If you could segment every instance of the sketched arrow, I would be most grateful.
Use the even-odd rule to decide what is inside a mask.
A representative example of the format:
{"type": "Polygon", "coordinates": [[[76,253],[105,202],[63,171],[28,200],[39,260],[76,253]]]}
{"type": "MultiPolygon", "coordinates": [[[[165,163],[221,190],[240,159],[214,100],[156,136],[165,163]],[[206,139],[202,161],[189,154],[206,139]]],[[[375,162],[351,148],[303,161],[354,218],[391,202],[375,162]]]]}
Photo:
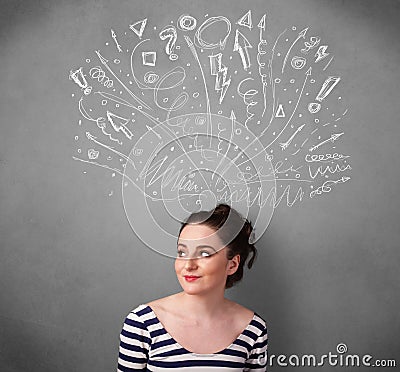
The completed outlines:
{"type": "Polygon", "coordinates": [[[265,13],[259,22],[257,26],[260,30],[260,40],[264,39],[262,37],[263,31],[265,31],[266,29],[266,15],[265,13]]]}
{"type": "Polygon", "coordinates": [[[117,37],[113,29],[111,29],[111,34],[114,41],[116,45],[118,52],[122,52],[122,50],[120,44],[118,42],[117,37]]]}
{"type": "MultiPolygon", "coordinates": [[[[296,111],[303,93],[305,86],[309,76],[310,76],[312,71],[312,67],[309,67],[309,68],[306,72],[304,81],[300,92],[294,109],[286,124],[285,125],[278,135],[276,136],[274,140],[269,143],[265,148],[265,149],[271,146],[280,136],[286,128],[290,122],[294,115],[296,111]]],[[[264,133],[268,127],[266,127],[262,132],[259,137],[261,137],[264,133]]]]}
{"type": "Polygon", "coordinates": [[[282,150],[285,150],[290,145],[294,138],[297,134],[298,133],[302,130],[305,125],[306,124],[304,124],[297,128],[297,129],[290,137],[286,142],[278,144],[281,146],[282,150]]]}
{"type": "Polygon", "coordinates": [[[248,48],[252,48],[252,46],[245,36],[238,30],[236,30],[236,32],[233,51],[238,51],[241,58],[244,70],[247,70],[251,66],[250,59],[248,51],[248,48]]]}
{"type": "Polygon", "coordinates": [[[333,134],[327,139],[312,147],[308,150],[311,152],[325,144],[329,142],[334,142],[345,133],[343,132],[341,133],[333,134]]]}
{"type": "Polygon", "coordinates": [[[112,70],[108,65],[108,60],[103,57],[100,53],[99,51],[95,51],[100,61],[107,69],[118,81],[125,89],[131,97],[137,101],[138,103],[144,107],[149,110],[152,110],[149,106],[133,93],[118,77],[112,70]]]}
{"type": "Polygon", "coordinates": [[[134,168],[136,171],[136,167],[133,161],[129,157],[122,153],[116,150],[112,147],[104,144],[97,140],[97,137],[94,136],[89,132],[88,131],[85,133],[87,138],[97,144],[113,152],[119,156],[123,158],[131,164],[134,168]]]}
{"type": "Polygon", "coordinates": [[[307,27],[300,32],[297,37],[288,50],[284,59],[281,72],[283,74],[288,57],[292,49],[297,42],[302,38],[304,39],[306,34],[308,30],[308,27],[307,27]]]}

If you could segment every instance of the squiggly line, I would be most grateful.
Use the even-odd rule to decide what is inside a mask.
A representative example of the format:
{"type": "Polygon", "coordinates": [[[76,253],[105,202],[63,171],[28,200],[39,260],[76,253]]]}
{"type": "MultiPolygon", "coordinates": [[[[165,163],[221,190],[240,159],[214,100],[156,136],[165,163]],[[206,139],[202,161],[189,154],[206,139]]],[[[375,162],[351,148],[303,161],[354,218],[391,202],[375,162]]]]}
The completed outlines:
{"type": "Polygon", "coordinates": [[[86,137],[90,140],[99,145],[113,152],[119,156],[123,158],[131,164],[134,168],[136,171],[136,167],[134,163],[129,157],[122,153],[116,150],[112,147],[104,144],[97,140],[97,137],[93,136],[90,132],[87,131],[86,133],[86,137]]]}
{"type": "Polygon", "coordinates": [[[316,154],[310,155],[312,154],[306,154],[305,159],[305,161],[309,163],[314,162],[328,162],[337,161],[351,157],[349,155],[345,155],[336,153],[330,154],[332,153],[327,153],[325,154],[316,154]]]}
{"type": "Polygon", "coordinates": [[[312,179],[314,179],[319,175],[323,176],[324,175],[328,172],[332,174],[339,173],[337,172],[342,172],[347,170],[351,170],[352,169],[350,165],[349,164],[345,166],[342,167],[338,164],[337,163],[335,167],[330,167],[328,164],[323,170],[323,166],[319,166],[313,175],[310,164],[308,167],[309,173],[309,174],[312,179]]]}
{"type": "Polygon", "coordinates": [[[324,193],[328,193],[332,190],[331,185],[340,183],[344,183],[351,179],[351,178],[347,176],[343,176],[343,177],[337,180],[330,180],[326,181],[319,187],[315,190],[313,190],[310,194],[310,198],[314,197],[316,194],[319,195],[323,194],[324,193]]]}
{"type": "Polygon", "coordinates": [[[248,129],[247,124],[255,115],[255,114],[249,111],[249,108],[253,106],[257,105],[258,102],[253,100],[252,97],[258,94],[258,91],[254,89],[250,89],[243,93],[240,90],[241,86],[245,81],[250,80],[254,80],[254,79],[250,77],[244,79],[238,84],[237,91],[240,97],[242,97],[244,102],[246,106],[246,116],[247,118],[244,124],[247,129],[248,129]]]}
{"type": "Polygon", "coordinates": [[[105,72],[104,72],[100,66],[97,66],[90,69],[89,74],[92,78],[98,81],[103,85],[108,88],[112,88],[113,86],[113,80],[106,76],[105,72]]]}
{"type": "Polygon", "coordinates": [[[159,78],[157,74],[156,86],[152,87],[144,84],[140,82],[137,78],[135,74],[134,63],[135,58],[134,58],[136,50],[140,45],[150,40],[151,39],[145,39],[137,44],[133,49],[131,55],[131,68],[132,76],[135,82],[140,89],[153,90],[154,101],[157,106],[158,107],[168,112],[167,119],[168,121],[171,111],[176,111],[183,107],[186,103],[188,99],[188,94],[185,92],[181,93],[172,103],[170,107],[165,107],[161,106],[158,100],[158,92],[161,90],[165,90],[172,89],[177,87],[183,83],[186,77],[186,73],[185,69],[180,66],[178,66],[173,69],[169,71],[160,78],[159,78]],[[166,80],[174,74],[181,74],[182,76],[176,83],[169,86],[162,86],[165,80],[166,80]]]}

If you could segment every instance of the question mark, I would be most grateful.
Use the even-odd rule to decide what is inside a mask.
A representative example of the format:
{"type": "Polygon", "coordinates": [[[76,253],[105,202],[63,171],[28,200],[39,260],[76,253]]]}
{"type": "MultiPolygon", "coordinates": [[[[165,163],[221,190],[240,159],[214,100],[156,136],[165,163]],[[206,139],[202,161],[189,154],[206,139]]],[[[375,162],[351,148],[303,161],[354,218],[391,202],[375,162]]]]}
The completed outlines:
{"type": "Polygon", "coordinates": [[[172,52],[175,47],[175,45],[177,38],[177,32],[175,27],[173,26],[166,26],[159,34],[160,40],[164,40],[168,39],[167,46],[166,44],[165,50],[171,61],[177,60],[179,56],[172,52]]]}

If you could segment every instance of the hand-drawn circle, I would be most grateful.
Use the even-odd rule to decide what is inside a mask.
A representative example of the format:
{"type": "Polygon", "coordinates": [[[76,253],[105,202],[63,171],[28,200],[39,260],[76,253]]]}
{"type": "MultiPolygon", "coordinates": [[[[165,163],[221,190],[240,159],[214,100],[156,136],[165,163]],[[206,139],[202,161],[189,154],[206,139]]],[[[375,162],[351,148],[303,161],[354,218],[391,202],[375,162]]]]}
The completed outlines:
{"type": "Polygon", "coordinates": [[[306,58],[298,56],[294,56],[291,61],[291,65],[294,69],[298,69],[298,70],[303,68],[306,64],[306,58]]]}
{"type": "Polygon", "coordinates": [[[311,102],[313,103],[309,103],[308,108],[308,109],[310,113],[314,114],[319,112],[321,108],[321,104],[316,102],[311,102]]]}
{"type": "Polygon", "coordinates": [[[180,224],[191,212],[213,208],[218,203],[227,203],[251,220],[255,230],[254,243],[260,238],[268,226],[273,214],[273,202],[276,196],[276,185],[274,169],[261,143],[246,127],[230,118],[216,114],[194,113],[171,118],[153,127],[135,143],[126,163],[122,184],[123,203],[128,220],[134,232],[146,246],[157,252],[170,257],[176,257],[176,242],[180,224]],[[204,125],[195,125],[199,118],[206,118],[204,125]],[[241,135],[236,134],[236,128],[241,128],[241,135]]]}
{"type": "Polygon", "coordinates": [[[143,79],[146,84],[151,84],[156,83],[159,79],[159,75],[152,71],[147,71],[149,72],[146,72],[143,79]]]}
{"type": "Polygon", "coordinates": [[[197,25],[197,19],[192,16],[185,14],[184,14],[180,16],[177,23],[178,28],[183,31],[190,31],[195,29],[197,25]]]}
{"type": "MultiPolygon", "coordinates": [[[[231,31],[231,23],[227,17],[222,16],[212,17],[207,19],[200,25],[195,34],[195,44],[201,48],[208,49],[213,49],[219,47],[222,51],[225,47],[226,41],[231,31]],[[227,27],[226,34],[216,42],[210,41],[206,42],[203,38],[203,33],[211,26],[220,22],[225,22],[227,27]]],[[[213,34],[215,35],[218,33],[214,32],[213,34]]]]}

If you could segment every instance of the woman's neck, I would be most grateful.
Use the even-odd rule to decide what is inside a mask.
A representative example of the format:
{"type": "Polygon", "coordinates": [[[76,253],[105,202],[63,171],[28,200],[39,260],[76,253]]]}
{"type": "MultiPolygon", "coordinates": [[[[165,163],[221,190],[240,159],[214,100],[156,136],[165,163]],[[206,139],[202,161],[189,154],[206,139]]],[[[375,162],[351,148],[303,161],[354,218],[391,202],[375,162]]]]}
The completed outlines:
{"type": "Polygon", "coordinates": [[[179,303],[184,313],[188,315],[188,318],[192,319],[195,321],[212,321],[221,316],[226,310],[230,301],[224,297],[224,291],[220,292],[213,292],[205,294],[201,294],[191,295],[186,293],[182,291],[178,295],[179,303]]]}

